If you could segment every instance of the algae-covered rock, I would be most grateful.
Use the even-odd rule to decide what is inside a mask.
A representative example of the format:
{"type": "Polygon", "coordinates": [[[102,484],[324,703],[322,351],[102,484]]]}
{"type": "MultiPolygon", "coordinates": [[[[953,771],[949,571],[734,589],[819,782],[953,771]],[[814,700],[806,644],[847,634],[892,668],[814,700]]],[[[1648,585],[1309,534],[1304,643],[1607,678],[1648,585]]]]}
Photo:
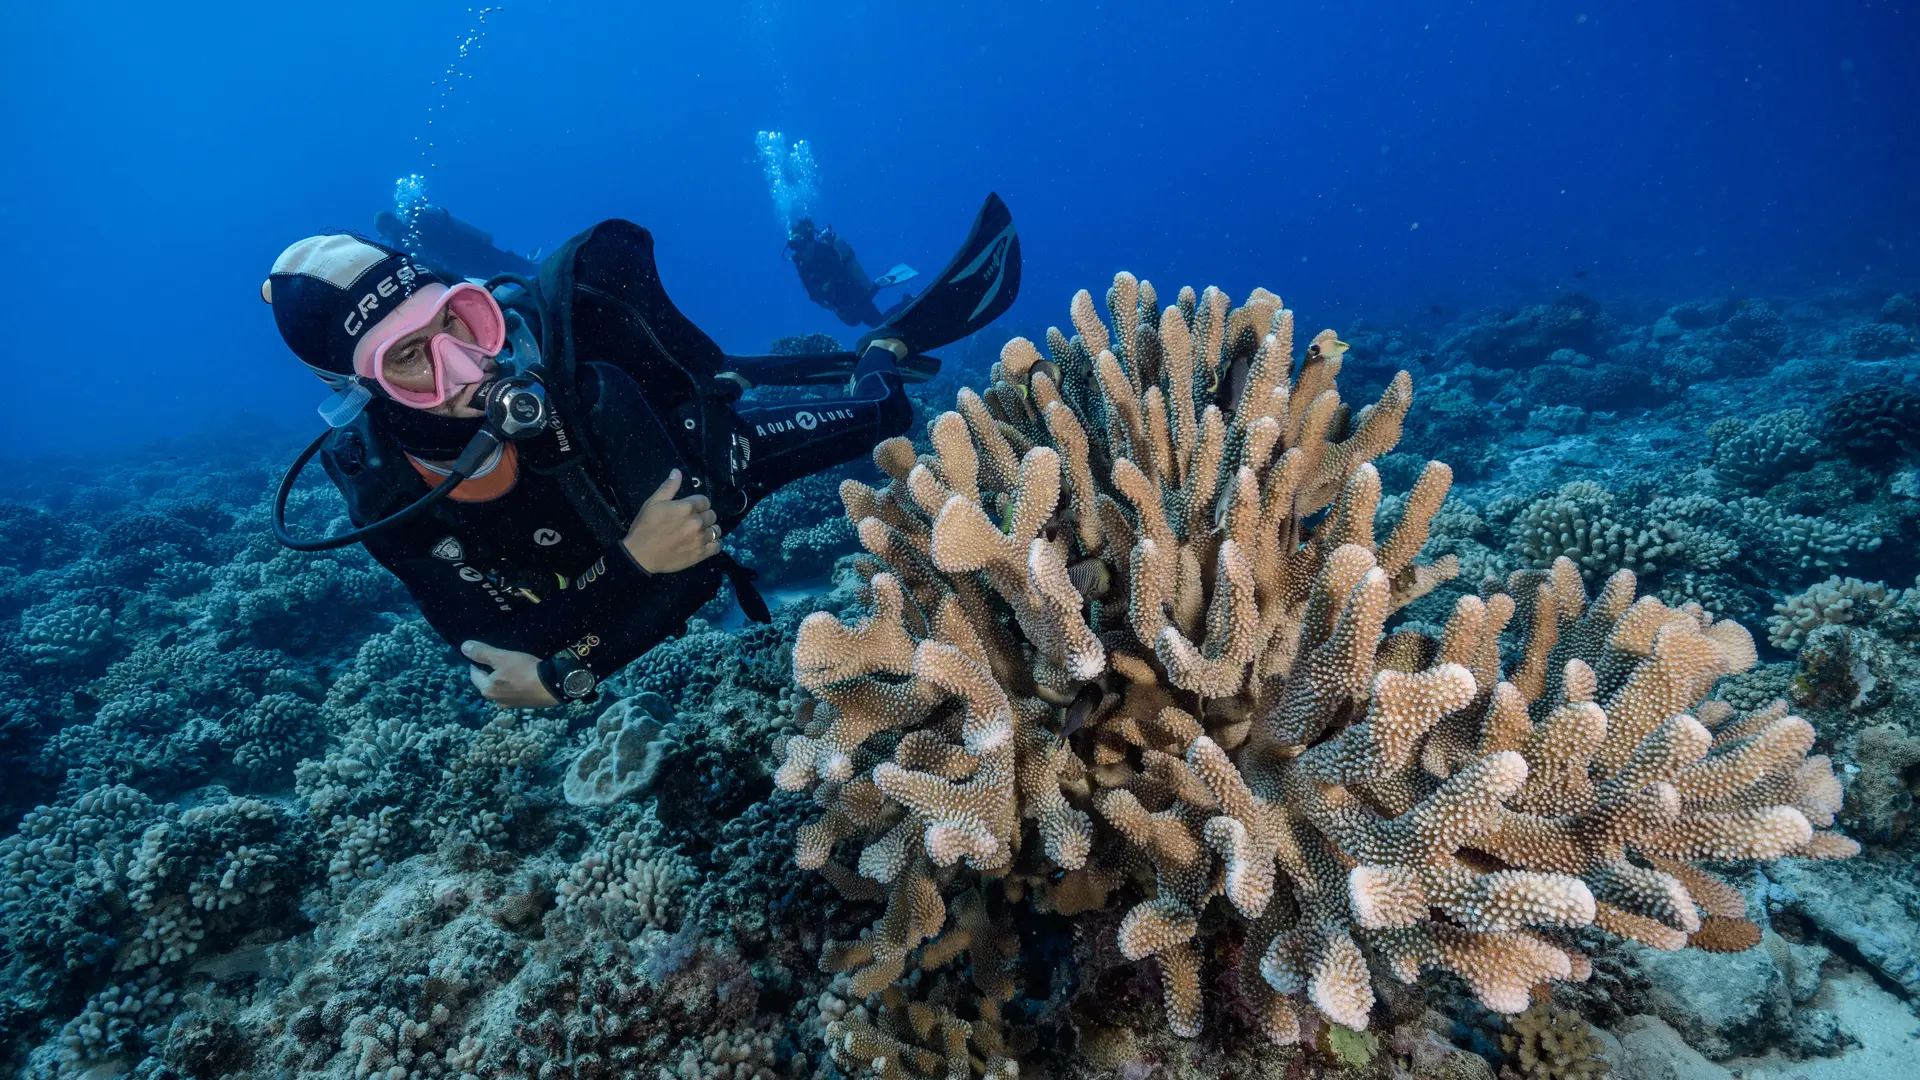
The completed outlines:
{"type": "Polygon", "coordinates": [[[1873,860],[1850,864],[1824,864],[1816,869],[1790,860],[1768,868],[1767,875],[1776,884],[1768,898],[1770,905],[1804,919],[1823,936],[1844,943],[1882,979],[1900,986],[1909,1001],[1920,999],[1920,883],[1914,882],[1911,864],[1898,860],[1873,860]]]}
{"type": "Polygon", "coordinates": [[[1912,736],[1896,725],[1884,724],[1861,730],[1844,750],[1857,770],[1848,786],[1844,811],[1850,832],[1868,843],[1890,844],[1898,841],[1908,832],[1915,803],[1912,774],[1920,762],[1920,737],[1912,736]]]}
{"type": "Polygon", "coordinates": [[[1721,1059],[1741,1054],[1762,1052],[1784,1038],[1791,1025],[1791,1001],[1786,977],[1776,966],[1769,950],[1755,949],[1729,954],[1709,954],[1694,950],[1670,952],[1635,946],[1631,951],[1652,985],[1652,998],[1657,1014],[1691,1045],[1710,1058],[1721,1059]]]}
{"type": "Polygon", "coordinates": [[[1329,1024],[1327,1030],[1327,1044],[1332,1053],[1349,1066],[1356,1069],[1365,1067],[1378,1051],[1378,1039],[1374,1034],[1364,1031],[1357,1031],[1338,1024],[1329,1024]]]}
{"type": "Polygon", "coordinates": [[[1627,1020],[1615,1031],[1621,1044],[1622,1063],[1617,1075],[1622,1080],[1733,1080],[1733,1074],[1723,1067],[1708,1060],[1686,1042],[1679,1033],[1656,1016],[1638,1015],[1627,1020]]]}

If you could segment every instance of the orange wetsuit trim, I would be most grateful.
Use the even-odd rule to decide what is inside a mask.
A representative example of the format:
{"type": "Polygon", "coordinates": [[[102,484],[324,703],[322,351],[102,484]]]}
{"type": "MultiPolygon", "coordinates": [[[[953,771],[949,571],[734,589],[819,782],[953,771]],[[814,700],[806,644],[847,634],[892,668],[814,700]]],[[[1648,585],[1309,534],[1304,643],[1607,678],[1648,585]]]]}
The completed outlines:
{"type": "MultiPolygon", "coordinates": [[[[482,476],[467,480],[456,486],[448,497],[457,502],[485,502],[501,497],[511,490],[517,478],[517,456],[515,447],[509,442],[503,448],[499,459],[492,470],[482,476]]],[[[434,472],[409,455],[408,461],[430,487],[439,485],[446,476],[434,472]]]]}

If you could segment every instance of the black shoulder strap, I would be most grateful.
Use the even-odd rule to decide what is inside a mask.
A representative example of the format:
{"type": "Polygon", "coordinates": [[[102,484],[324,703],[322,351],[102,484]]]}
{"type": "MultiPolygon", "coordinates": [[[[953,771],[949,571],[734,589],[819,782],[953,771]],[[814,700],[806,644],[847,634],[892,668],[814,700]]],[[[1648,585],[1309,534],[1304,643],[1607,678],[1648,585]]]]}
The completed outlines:
{"type": "Polygon", "coordinates": [[[346,502],[349,518],[356,527],[384,518],[420,496],[419,475],[406,463],[404,454],[377,435],[369,413],[364,412],[351,423],[330,433],[320,453],[321,465],[346,502]]]}
{"type": "MultiPolygon", "coordinates": [[[[705,477],[704,491],[720,506],[733,490],[731,459],[732,420],[717,375],[730,365],[721,348],[678,309],[667,294],[658,274],[651,233],[634,223],[613,218],[570,238],[543,261],[537,281],[502,277],[489,284],[509,281],[520,287],[509,300],[532,307],[542,347],[541,371],[562,422],[574,421],[555,447],[543,435],[541,459],[570,442],[583,448],[593,464],[583,468],[567,453],[536,466],[559,481],[576,509],[603,543],[617,541],[645,493],[627,492],[621,466],[594,417],[602,413],[604,390],[587,366],[603,363],[628,375],[644,391],[646,411],[682,453],[691,472],[705,477]]],[[[751,584],[752,572],[728,559],[727,566],[744,603],[765,610],[751,584]]]]}

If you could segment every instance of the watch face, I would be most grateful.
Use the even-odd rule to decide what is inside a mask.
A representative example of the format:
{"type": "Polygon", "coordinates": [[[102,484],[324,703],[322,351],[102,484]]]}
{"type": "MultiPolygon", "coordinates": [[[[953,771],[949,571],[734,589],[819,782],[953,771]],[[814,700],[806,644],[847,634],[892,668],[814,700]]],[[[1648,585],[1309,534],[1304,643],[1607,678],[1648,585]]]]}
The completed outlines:
{"type": "Polygon", "coordinates": [[[570,696],[577,697],[582,696],[592,690],[595,684],[595,678],[590,671],[583,669],[576,669],[567,673],[562,682],[562,688],[570,696]]]}

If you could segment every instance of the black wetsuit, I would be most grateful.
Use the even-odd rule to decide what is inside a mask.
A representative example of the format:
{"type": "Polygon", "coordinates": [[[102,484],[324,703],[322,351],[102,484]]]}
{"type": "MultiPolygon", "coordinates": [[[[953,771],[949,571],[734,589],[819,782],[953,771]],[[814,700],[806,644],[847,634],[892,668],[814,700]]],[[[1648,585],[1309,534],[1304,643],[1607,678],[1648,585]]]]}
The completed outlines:
{"type": "MultiPolygon", "coordinates": [[[[662,355],[622,355],[618,363],[582,362],[569,398],[556,398],[557,425],[515,448],[517,476],[511,489],[488,502],[444,501],[422,518],[379,532],[366,542],[370,553],[401,580],[435,630],[452,645],[472,639],[545,658],[569,649],[600,679],[610,675],[666,638],[682,631],[687,618],[714,595],[725,575],[742,584],[743,569],[724,554],[677,573],[650,575],[631,559],[619,542],[643,503],[675,467],[683,472],[681,495],[708,494],[724,531],[736,524],[759,499],[785,483],[867,454],[879,441],[906,431],[914,413],[894,366],[880,349],[856,371],[855,393],[769,406],[670,403],[660,357],[713,347],[660,296],[663,312],[649,312],[662,355]],[[571,455],[591,467],[567,470],[556,465],[571,455]]],[[[384,433],[373,409],[330,441],[321,461],[346,497],[356,525],[388,515],[429,489],[411,461],[384,433]]],[[[753,379],[767,363],[790,363],[792,358],[723,358],[712,362],[753,379]]]]}
{"type": "Polygon", "coordinates": [[[788,242],[803,285],[812,301],[831,310],[845,325],[877,327],[885,317],[872,300],[876,290],[847,242],[829,230],[815,237],[796,237],[788,242]]]}

